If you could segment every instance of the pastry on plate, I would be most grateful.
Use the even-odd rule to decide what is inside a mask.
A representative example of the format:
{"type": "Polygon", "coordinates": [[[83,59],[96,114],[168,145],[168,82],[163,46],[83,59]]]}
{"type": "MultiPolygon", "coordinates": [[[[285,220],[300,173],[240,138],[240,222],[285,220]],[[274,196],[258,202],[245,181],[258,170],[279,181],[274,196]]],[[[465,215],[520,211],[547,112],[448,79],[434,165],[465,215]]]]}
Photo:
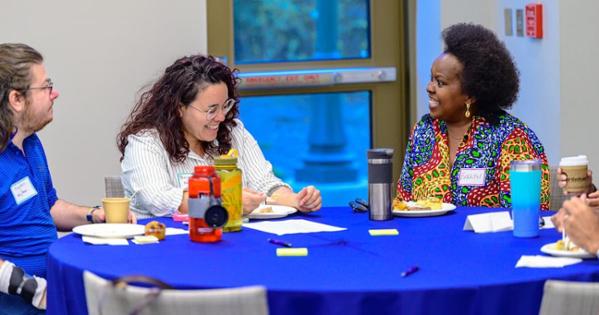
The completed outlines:
{"type": "Polygon", "coordinates": [[[266,206],[268,207],[265,207],[259,208],[253,211],[253,213],[257,213],[262,214],[272,213],[274,212],[272,207],[266,206]]]}
{"type": "Polygon", "coordinates": [[[415,205],[411,207],[409,207],[409,210],[438,210],[442,209],[442,202],[441,200],[436,198],[431,197],[425,200],[420,200],[416,201],[415,205]]]}
{"type": "Polygon", "coordinates": [[[565,242],[564,240],[560,240],[555,243],[555,249],[557,250],[574,252],[580,250],[580,247],[570,241],[565,242]]]}
{"type": "Polygon", "coordinates": [[[164,224],[157,221],[152,221],[145,225],[145,235],[148,236],[154,236],[159,240],[163,240],[165,239],[166,227],[164,224]]]}
{"type": "Polygon", "coordinates": [[[392,206],[392,210],[406,211],[429,210],[438,210],[442,209],[442,200],[436,198],[430,197],[431,198],[421,200],[413,201],[409,201],[407,202],[402,200],[394,199],[392,206]]]}
{"type": "Polygon", "coordinates": [[[406,202],[397,198],[395,198],[392,203],[392,209],[394,210],[398,210],[403,211],[408,210],[408,207],[406,202]]]}

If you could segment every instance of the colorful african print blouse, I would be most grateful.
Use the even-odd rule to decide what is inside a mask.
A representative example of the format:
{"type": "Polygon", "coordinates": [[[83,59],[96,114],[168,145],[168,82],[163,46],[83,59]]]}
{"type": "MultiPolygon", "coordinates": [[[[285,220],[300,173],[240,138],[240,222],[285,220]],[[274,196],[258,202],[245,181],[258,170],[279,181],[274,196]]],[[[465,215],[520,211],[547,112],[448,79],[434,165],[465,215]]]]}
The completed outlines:
{"type": "Polygon", "coordinates": [[[481,117],[474,117],[471,125],[458,148],[455,161],[450,168],[447,126],[444,121],[433,119],[428,113],[417,123],[412,130],[406,152],[401,176],[398,183],[397,198],[401,200],[419,200],[435,197],[459,206],[511,207],[509,174],[510,162],[514,160],[526,160],[537,159],[542,161],[541,190],[541,209],[548,209],[550,200],[549,191],[549,170],[544,148],[532,130],[515,117],[506,113],[500,115],[498,124],[492,125],[481,117]],[[459,185],[466,183],[459,181],[461,170],[479,171],[483,179],[475,185],[459,185]]]}

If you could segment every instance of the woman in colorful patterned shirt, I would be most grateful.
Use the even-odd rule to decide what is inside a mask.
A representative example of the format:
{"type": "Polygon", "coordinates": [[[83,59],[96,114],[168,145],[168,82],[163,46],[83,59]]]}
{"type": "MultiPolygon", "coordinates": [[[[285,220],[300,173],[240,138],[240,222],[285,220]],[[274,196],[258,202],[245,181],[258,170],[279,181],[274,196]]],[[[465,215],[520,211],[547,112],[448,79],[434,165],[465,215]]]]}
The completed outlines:
{"type": "Polygon", "coordinates": [[[420,200],[434,197],[459,206],[511,207],[509,171],[511,161],[537,159],[542,161],[541,209],[549,209],[549,171],[543,146],[533,131],[518,119],[506,112],[517,98],[519,87],[518,71],[509,52],[492,32],[479,25],[467,24],[456,24],[444,30],[442,35],[447,49],[433,62],[430,81],[427,86],[430,113],[425,115],[412,129],[398,186],[397,200],[420,200]]]}

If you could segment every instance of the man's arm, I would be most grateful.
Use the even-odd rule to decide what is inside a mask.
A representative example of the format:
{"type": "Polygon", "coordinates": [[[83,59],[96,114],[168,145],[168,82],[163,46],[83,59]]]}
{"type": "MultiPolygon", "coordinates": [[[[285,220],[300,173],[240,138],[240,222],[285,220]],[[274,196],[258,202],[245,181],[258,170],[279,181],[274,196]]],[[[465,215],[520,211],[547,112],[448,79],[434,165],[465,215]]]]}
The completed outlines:
{"type": "MultiPolygon", "coordinates": [[[[92,207],[79,206],[63,200],[58,199],[50,210],[55,224],[60,231],[69,231],[76,226],[91,223],[86,220],[87,214],[91,211],[92,207]]],[[[93,221],[94,223],[99,222],[105,222],[104,210],[100,208],[92,212],[93,221]]]]}
{"type": "MultiPolygon", "coordinates": [[[[82,206],[76,205],[61,199],[58,199],[50,210],[55,224],[60,231],[69,231],[79,225],[105,222],[105,213],[103,208],[99,207],[95,210],[94,207],[82,206]],[[91,213],[92,217],[92,222],[87,221],[87,215],[91,213]]],[[[128,222],[133,224],[137,223],[137,219],[133,213],[129,210],[128,217],[128,222]]]]}

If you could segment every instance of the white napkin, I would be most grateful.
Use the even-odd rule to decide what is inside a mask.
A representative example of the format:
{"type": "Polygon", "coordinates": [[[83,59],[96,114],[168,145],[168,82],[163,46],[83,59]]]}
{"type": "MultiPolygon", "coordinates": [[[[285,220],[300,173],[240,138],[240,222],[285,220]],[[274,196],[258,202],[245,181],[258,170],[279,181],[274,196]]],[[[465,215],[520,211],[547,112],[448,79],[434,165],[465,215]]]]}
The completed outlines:
{"type": "Polygon", "coordinates": [[[273,221],[266,221],[254,223],[244,223],[243,226],[249,228],[269,233],[280,235],[302,233],[327,232],[333,232],[345,230],[347,229],[325,224],[318,223],[301,219],[293,219],[295,220],[273,221]]]}
{"type": "Polygon", "coordinates": [[[522,267],[537,268],[559,268],[574,264],[579,263],[583,260],[579,258],[559,257],[551,257],[539,255],[532,256],[522,255],[518,261],[515,267],[518,268],[522,267]]]}
{"type": "Polygon", "coordinates": [[[127,239],[123,238],[103,238],[87,236],[82,236],[82,238],[83,242],[95,245],[129,245],[127,239]]]}
{"type": "Polygon", "coordinates": [[[178,228],[167,227],[165,233],[166,236],[172,235],[189,234],[189,231],[184,229],[178,228]]]}
{"type": "Polygon", "coordinates": [[[499,212],[485,213],[473,215],[468,215],[465,223],[463,229],[464,231],[472,230],[476,233],[496,232],[503,231],[508,231],[513,229],[513,224],[509,212],[505,211],[499,212]]]}

